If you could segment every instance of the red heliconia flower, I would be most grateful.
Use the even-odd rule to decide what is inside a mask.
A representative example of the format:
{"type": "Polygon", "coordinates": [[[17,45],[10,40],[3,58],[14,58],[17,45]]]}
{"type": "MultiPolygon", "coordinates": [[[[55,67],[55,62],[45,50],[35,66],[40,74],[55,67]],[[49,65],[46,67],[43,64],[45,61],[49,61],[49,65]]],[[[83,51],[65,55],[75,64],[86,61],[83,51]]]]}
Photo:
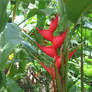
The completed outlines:
{"type": "Polygon", "coordinates": [[[64,41],[67,33],[67,29],[66,28],[65,32],[58,36],[54,37],[52,41],[53,47],[54,48],[56,49],[60,47],[64,41]]]}
{"type": "MultiPolygon", "coordinates": [[[[39,63],[48,71],[51,76],[52,74],[54,79],[55,77],[55,72],[54,68],[50,69],[52,68],[46,66],[46,65],[42,62],[39,63]],[[51,70],[52,70],[52,71],[51,72],[51,70]]],[[[58,56],[56,58],[56,63],[58,70],[60,70],[61,64],[61,58],[62,57],[58,56]]],[[[73,55],[75,52],[77,48],[75,49],[71,52],[69,54],[68,58],[70,59],[73,55]]],[[[65,65],[65,62],[64,63],[65,65]]]]}
{"type": "MultiPolygon", "coordinates": [[[[59,57],[56,57],[56,64],[59,70],[61,66],[61,56],[57,56],[59,57]]],[[[75,53],[76,49],[73,50],[73,51],[69,53],[68,58],[70,59],[73,55],[75,53]]],[[[65,62],[64,63],[65,65],[65,62]]]]}
{"type": "Polygon", "coordinates": [[[52,41],[53,37],[53,35],[51,31],[47,30],[40,30],[39,28],[35,27],[36,29],[43,37],[44,38],[47,40],[52,41]]]}
{"type": "Polygon", "coordinates": [[[55,49],[53,48],[51,47],[53,46],[42,46],[35,42],[40,49],[49,56],[55,58],[53,57],[57,57],[57,53],[55,49]]]}
{"type": "Polygon", "coordinates": [[[49,27],[49,29],[52,33],[53,32],[56,30],[58,23],[59,18],[59,14],[57,14],[57,15],[52,21],[49,27]]]}
{"type": "Polygon", "coordinates": [[[47,70],[50,75],[53,76],[54,80],[55,78],[55,72],[54,68],[50,69],[52,68],[46,66],[43,62],[40,62],[40,64],[45,68],[43,69],[47,70]]]}
{"type": "Polygon", "coordinates": [[[76,51],[77,49],[78,48],[74,49],[71,53],[70,51],[68,58],[70,59],[76,51]]]}
{"type": "Polygon", "coordinates": [[[61,65],[61,57],[59,56],[57,57],[56,58],[56,64],[58,69],[60,69],[61,65]]]}
{"type": "MultiPolygon", "coordinates": [[[[55,63],[57,67],[58,71],[58,73],[60,76],[59,72],[61,65],[61,56],[58,56],[56,51],[57,49],[58,48],[62,45],[64,41],[67,34],[68,27],[65,31],[65,33],[64,31],[61,35],[57,36],[55,36],[54,38],[53,33],[56,29],[58,24],[59,18],[59,13],[52,21],[50,25],[48,30],[40,30],[40,29],[36,27],[35,27],[37,31],[38,29],[38,31],[43,37],[44,38],[47,40],[51,41],[52,42],[52,46],[42,46],[35,42],[40,49],[49,56],[53,58],[55,57],[55,61],[57,61],[55,63]]],[[[55,79],[55,70],[52,66],[51,68],[46,66],[44,63],[40,62],[41,65],[48,71],[51,76],[55,79]]],[[[73,55],[75,53],[76,49],[74,49],[71,53],[70,51],[68,58],[70,59],[73,55]]],[[[65,59],[64,57],[64,65],[65,63],[66,57],[65,59]]]]}

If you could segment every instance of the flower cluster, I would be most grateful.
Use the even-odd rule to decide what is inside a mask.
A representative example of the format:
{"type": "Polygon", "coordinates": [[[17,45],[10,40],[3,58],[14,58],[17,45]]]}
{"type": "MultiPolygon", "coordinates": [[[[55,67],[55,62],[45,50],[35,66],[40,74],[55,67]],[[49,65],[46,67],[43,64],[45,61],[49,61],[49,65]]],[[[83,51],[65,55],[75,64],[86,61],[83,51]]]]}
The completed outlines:
{"type": "MultiPolygon", "coordinates": [[[[49,29],[47,30],[40,30],[39,28],[35,27],[36,29],[42,36],[44,38],[47,40],[52,42],[52,45],[50,46],[42,46],[37,43],[36,43],[39,48],[45,53],[49,56],[53,58],[55,57],[55,59],[58,70],[60,70],[61,64],[61,57],[57,55],[57,49],[60,48],[64,41],[67,34],[67,29],[65,30],[66,31],[61,34],[62,35],[54,36],[53,37],[53,33],[56,29],[58,25],[59,17],[59,15],[57,15],[52,21],[49,26],[49,29]]],[[[52,74],[54,79],[55,77],[55,71],[53,67],[51,70],[51,68],[47,66],[42,62],[39,63],[48,71],[51,76],[52,74]]],[[[70,59],[73,55],[75,53],[76,49],[74,51],[70,52],[68,58],[70,59]]]]}

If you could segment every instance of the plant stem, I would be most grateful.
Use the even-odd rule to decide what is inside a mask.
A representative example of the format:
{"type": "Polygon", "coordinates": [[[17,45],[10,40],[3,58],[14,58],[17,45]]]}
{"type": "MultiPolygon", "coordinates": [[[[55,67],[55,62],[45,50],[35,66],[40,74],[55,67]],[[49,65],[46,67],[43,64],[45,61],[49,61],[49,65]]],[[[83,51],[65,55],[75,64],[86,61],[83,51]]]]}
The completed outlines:
{"type": "MultiPolygon", "coordinates": [[[[60,17],[60,25],[62,25],[62,18],[64,14],[64,9],[63,4],[63,0],[58,0],[59,9],[60,17]]],[[[60,29],[62,29],[61,27],[60,29]]]]}
{"type": "Polygon", "coordinates": [[[56,63],[54,61],[54,67],[55,71],[56,81],[57,92],[63,92],[62,89],[61,80],[57,67],[56,63]]]}
{"type": "Polygon", "coordinates": [[[13,14],[12,21],[13,22],[14,22],[16,15],[17,5],[17,1],[14,6],[13,14]]]}
{"type": "Polygon", "coordinates": [[[68,71],[68,57],[69,53],[67,49],[66,61],[65,64],[65,92],[67,92],[67,77],[68,73],[67,75],[68,71]]]}
{"type": "MultiPolygon", "coordinates": [[[[62,79],[61,77],[61,92],[66,92],[67,86],[66,88],[67,80],[66,79],[67,75],[67,71],[66,67],[68,67],[64,64],[64,60],[66,51],[67,47],[66,49],[67,45],[67,44],[64,44],[63,48],[62,46],[60,51],[61,61],[61,69],[60,70],[62,79]],[[62,50],[63,49],[65,50],[62,50]]],[[[60,17],[60,23],[62,26],[62,18],[64,15],[64,11],[63,0],[58,0],[59,7],[60,17]]],[[[65,39],[65,43],[67,42],[65,39]]],[[[61,29],[62,29],[62,28],[61,27],[61,29]]],[[[67,60],[67,62],[68,62],[68,61],[67,60]]],[[[58,92],[59,92],[59,91],[58,90],[58,92]]]]}
{"type": "MultiPolygon", "coordinates": [[[[81,92],[84,92],[84,77],[83,64],[83,44],[81,44],[81,87],[81,92]]],[[[82,17],[81,18],[81,43],[83,42],[83,28],[82,17]]]]}
{"type": "Polygon", "coordinates": [[[52,63],[51,65],[51,75],[53,83],[54,92],[56,92],[56,90],[55,79],[53,77],[53,72],[52,63]]]}

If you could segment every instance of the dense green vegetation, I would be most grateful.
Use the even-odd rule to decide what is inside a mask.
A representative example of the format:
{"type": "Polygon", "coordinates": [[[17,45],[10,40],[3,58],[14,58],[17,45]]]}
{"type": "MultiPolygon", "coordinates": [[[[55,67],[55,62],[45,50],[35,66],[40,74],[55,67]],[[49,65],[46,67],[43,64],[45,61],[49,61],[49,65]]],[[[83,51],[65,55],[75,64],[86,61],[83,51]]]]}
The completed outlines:
{"type": "Polygon", "coordinates": [[[0,0],[0,92],[92,92],[92,0],[0,0]],[[36,42],[41,45],[44,46],[52,46],[53,44],[52,42],[45,39],[42,36],[34,27],[38,27],[40,30],[45,29],[49,29],[49,26],[53,20],[54,19],[56,18],[57,14],[59,14],[59,18],[58,25],[56,29],[53,33],[54,36],[57,36],[61,34],[67,29],[67,34],[63,43],[61,47],[57,49],[57,53],[61,56],[61,66],[59,70],[58,70],[56,65],[54,61],[55,61],[55,57],[53,58],[44,53],[35,43],[36,42]],[[51,75],[44,69],[40,63],[41,62],[42,62],[51,69],[54,68],[56,77],[57,78],[53,79],[52,72],[51,75]],[[77,48],[77,49],[73,56],[68,60],[68,55],[71,51],[72,53],[72,51],[77,48]],[[63,62],[65,61],[66,63],[63,62]]]}

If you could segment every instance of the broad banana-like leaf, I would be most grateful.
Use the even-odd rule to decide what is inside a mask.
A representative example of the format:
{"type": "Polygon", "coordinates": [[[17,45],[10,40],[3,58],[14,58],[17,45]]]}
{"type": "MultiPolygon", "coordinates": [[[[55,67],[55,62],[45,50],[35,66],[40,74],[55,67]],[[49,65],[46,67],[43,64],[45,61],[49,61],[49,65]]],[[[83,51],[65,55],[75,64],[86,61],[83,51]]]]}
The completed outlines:
{"type": "Polygon", "coordinates": [[[81,16],[83,14],[89,9],[92,7],[92,0],[63,0],[64,2],[65,10],[68,17],[73,23],[76,23],[81,16]]]}
{"type": "Polygon", "coordinates": [[[15,46],[21,43],[22,40],[21,31],[17,26],[18,25],[11,23],[13,24],[7,24],[3,32],[0,33],[0,71],[2,68],[3,70],[7,62],[8,58],[8,56],[12,50],[12,48],[13,50],[15,46]]]}

